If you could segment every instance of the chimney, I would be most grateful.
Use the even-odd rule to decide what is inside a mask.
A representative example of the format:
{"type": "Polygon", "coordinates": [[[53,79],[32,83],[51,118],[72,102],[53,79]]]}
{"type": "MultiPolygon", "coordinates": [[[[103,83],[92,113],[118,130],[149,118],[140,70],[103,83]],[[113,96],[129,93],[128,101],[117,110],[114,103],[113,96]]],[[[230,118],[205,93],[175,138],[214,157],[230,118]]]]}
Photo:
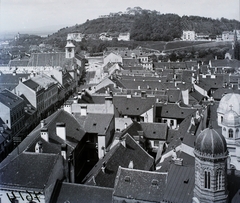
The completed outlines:
{"type": "Polygon", "coordinates": [[[67,113],[72,114],[72,105],[69,103],[65,103],[64,106],[64,111],[69,112],[67,113]]]}
{"type": "Polygon", "coordinates": [[[134,165],[132,159],[129,163],[128,167],[129,169],[133,169],[134,165]]]}
{"type": "Polygon", "coordinates": [[[182,166],[183,164],[183,159],[181,158],[176,158],[174,161],[175,165],[177,165],[182,166]]]}
{"type": "Polygon", "coordinates": [[[81,105],[81,116],[86,116],[87,114],[87,105],[83,105],[82,107],[81,105]]]}
{"type": "Polygon", "coordinates": [[[35,153],[42,153],[43,151],[42,142],[40,141],[36,143],[35,148],[35,153]]]}
{"type": "Polygon", "coordinates": [[[62,144],[61,147],[61,154],[66,161],[67,153],[67,145],[66,144],[62,144]]]}
{"type": "Polygon", "coordinates": [[[141,91],[141,98],[146,98],[147,97],[146,92],[147,91],[141,91]]]}
{"type": "Polygon", "coordinates": [[[66,128],[65,123],[56,123],[56,131],[57,137],[58,135],[61,139],[66,140],[66,128]]]}
{"type": "Polygon", "coordinates": [[[41,138],[48,142],[49,142],[49,138],[48,129],[43,127],[40,132],[41,138]]]}
{"type": "Polygon", "coordinates": [[[111,97],[105,97],[105,103],[106,109],[106,113],[114,113],[113,110],[113,98],[111,97]]]}
{"type": "Polygon", "coordinates": [[[45,124],[45,120],[41,120],[40,124],[42,129],[43,127],[44,129],[45,124]]]}
{"type": "Polygon", "coordinates": [[[127,127],[127,123],[124,124],[124,129],[128,128],[127,127]]]}

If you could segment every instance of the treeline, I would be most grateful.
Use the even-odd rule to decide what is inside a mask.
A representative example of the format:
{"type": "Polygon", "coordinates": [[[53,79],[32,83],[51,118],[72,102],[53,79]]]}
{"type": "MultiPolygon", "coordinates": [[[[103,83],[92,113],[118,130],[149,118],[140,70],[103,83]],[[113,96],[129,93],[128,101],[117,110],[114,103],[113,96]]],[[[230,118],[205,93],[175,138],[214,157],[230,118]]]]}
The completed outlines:
{"type": "Polygon", "coordinates": [[[180,38],[183,30],[193,30],[197,33],[206,33],[214,35],[220,35],[224,31],[231,31],[235,29],[240,29],[240,22],[235,20],[230,20],[223,18],[219,19],[215,19],[203,17],[195,16],[183,16],[181,17],[175,14],[160,14],[160,12],[141,9],[140,7],[136,7],[134,14],[129,14],[133,12],[132,11],[115,15],[105,18],[100,18],[92,20],[88,20],[84,23],[80,25],[76,24],[75,26],[63,28],[49,37],[52,38],[66,37],[68,33],[72,33],[77,32],[87,34],[99,34],[103,32],[107,32],[113,36],[117,36],[121,32],[130,32],[131,38],[132,40],[143,41],[171,41],[176,38],[180,38]]]}

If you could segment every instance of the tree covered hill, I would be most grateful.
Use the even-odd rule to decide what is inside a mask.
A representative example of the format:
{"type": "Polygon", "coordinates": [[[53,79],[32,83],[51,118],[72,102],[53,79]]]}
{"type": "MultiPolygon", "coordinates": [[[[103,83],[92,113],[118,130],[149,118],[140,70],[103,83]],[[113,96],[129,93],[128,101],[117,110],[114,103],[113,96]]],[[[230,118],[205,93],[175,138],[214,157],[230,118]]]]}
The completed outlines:
{"type": "Polygon", "coordinates": [[[122,12],[111,14],[106,17],[92,20],[88,20],[84,23],[80,25],[76,24],[75,26],[63,28],[57,32],[49,36],[49,40],[54,39],[52,38],[58,39],[64,37],[66,41],[67,34],[77,32],[87,34],[99,34],[103,32],[107,32],[116,37],[120,32],[130,32],[131,38],[132,40],[141,41],[171,41],[176,38],[180,38],[183,30],[193,30],[197,33],[206,33],[214,35],[220,35],[224,31],[231,31],[235,29],[240,29],[240,22],[236,20],[231,20],[223,18],[219,19],[215,19],[203,17],[195,16],[183,16],[181,17],[175,14],[160,14],[160,12],[141,9],[140,7],[136,7],[132,9],[128,7],[127,12],[123,13],[122,12]]]}

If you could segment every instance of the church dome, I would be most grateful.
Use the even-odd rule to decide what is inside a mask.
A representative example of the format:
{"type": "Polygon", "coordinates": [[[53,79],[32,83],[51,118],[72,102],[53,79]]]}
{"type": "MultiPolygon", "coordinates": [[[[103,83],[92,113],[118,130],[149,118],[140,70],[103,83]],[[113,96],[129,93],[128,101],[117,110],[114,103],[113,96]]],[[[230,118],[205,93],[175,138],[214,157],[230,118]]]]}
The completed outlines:
{"type": "Polygon", "coordinates": [[[240,94],[233,93],[229,93],[225,95],[224,95],[220,101],[219,104],[217,111],[219,113],[223,114],[227,113],[230,109],[231,107],[233,111],[235,111],[239,116],[240,114],[240,94]]]}
{"type": "Polygon", "coordinates": [[[226,156],[227,154],[227,147],[225,138],[221,134],[217,133],[214,129],[210,128],[208,128],[204,130],[197,136],[196,140],[195,151],[195,155],[203,157],[219,157],[226,156]]]}
{"type": "Polygon", "coordinates": [[[229,111],[225,114],[224,113],[223,120],[223,125],[226,126],[230,126],[228,127],[233,126],[238,126],[240,122],[239,121],[239,117],[237,113],[235,111],[231,110],[229,111]]]}

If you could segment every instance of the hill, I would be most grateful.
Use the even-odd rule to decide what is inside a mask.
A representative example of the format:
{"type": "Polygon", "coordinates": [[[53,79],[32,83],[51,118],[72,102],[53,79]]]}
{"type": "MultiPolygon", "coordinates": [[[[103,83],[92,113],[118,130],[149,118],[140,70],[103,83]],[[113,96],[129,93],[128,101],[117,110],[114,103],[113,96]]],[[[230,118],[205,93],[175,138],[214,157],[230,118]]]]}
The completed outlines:
{"type": "Polygon", "coordinates": [[[84,23],[80,25],[76,24],[75,26],[63,28],[49,37],[52,38],[66,37],[68,33],[72,33],[77,32],[87,34],[99,34],[103,32],[110,32],[113,36],[117,36],[121,32],[130,32],[131,39],[139,41],[144,41],[148,40],[153,41],[171,41],[175,38],[180,38],[183,30],[193,30],[198,33],[206,33],[214,35],[220,35],[224,31],[231,31],[235,29],[240,29],[240,22],[235,20],[230,20],[223,18],[219,19],[215,19],[203,17],[195,16],[183,16],[181,17],[175,14],[161,14],[156,11],[145,10],[138,7],[132,9],[128,7],[127,12],[123,13],[121,12],[108,15],[101,18],[96,19],[92,20],[88,20],[84,23]]]}

